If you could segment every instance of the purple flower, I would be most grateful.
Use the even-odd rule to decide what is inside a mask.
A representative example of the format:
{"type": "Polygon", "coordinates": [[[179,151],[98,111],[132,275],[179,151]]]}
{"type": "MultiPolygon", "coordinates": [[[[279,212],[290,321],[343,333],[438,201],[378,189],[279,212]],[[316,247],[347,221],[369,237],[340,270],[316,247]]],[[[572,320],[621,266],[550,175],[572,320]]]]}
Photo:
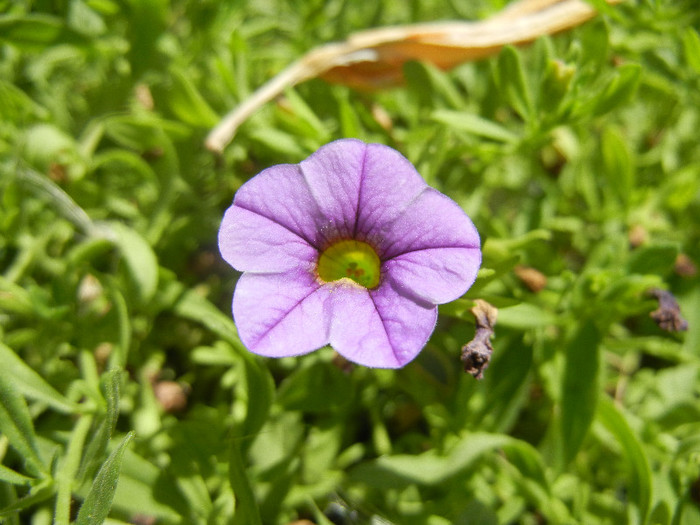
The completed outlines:
{"type": "Polygon", "coordinates": [[[252,352],[268,357],[298,356],[330,344],[337,352],[353,362],[370,367],[399,368],[413,359],[423,348],[435,327],[438,305],[462,296],[474,282],[481,261],[480,238],[471,220],[454,201],[426,185],[411,163],[395,150],[381,144],[367,144],[355,139],[342,139],[326,145],[297,165],[273,165],[240,187],[230,208],[226,211],[219,233],[219,246],[224,260],[242,273],[233,297],[233,315],[242,341],[252,352]]]}

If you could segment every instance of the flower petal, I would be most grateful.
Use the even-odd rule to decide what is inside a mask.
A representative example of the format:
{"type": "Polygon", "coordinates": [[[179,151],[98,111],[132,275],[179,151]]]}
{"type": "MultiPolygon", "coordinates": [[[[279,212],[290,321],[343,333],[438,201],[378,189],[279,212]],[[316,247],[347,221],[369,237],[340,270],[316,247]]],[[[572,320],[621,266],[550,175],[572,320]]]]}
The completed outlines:
{"type": "Polygon", "coordinates": [[[384,225],[394,221],[427,185],[411,163],[397,151],[387,146],[379,144],[368,144],[367,146],[359,198],[358,215],[356,233],[358,239],[373,241],[373,232],[384,225]]]}
{"type": "Polygon", "coordinates": [[[332,308],[329,300],[330,292],[329,287],[319,284],[310,272],[298,270],[285,273],[266,274],[245,273],[238,281],[233,297],[233,316],[242,342],[251,352],[270,357],[283,357],[305,354],[328,344],[330,331],[332,308]]]}
{"type": "Polygon", "coordinates": [[[388,276],[396,285],[400,289],[409,295],[434,304],[443,304],[459,298],[469,289],[474,282],[481,262],[481,253],[479,249],[471,248],[457,248],[450,247],[428,249],[402,254],[384,263],[382,273],[388,276]]]}
{"type": "Polygon", "coordinates": [[[312,267],[318,257],[318,252],[300,236],[276,222],[252,211],[232,205],[225,213],[219,232],[219,246],[222,256],[231,266],[240,271],[271,272],[282,272],[297,267],[312,267]]]}
{"type": "Polygon", "coordinates": [[[480,240],[478,233],[471,220],[453,200],[428,186],[393,223],[387,225],[381,230],[382,240],[377,243],[379,255],[383,262],[382,273],[396,283],[398,289],[411,296],[436,304],[448,302],[462,296],[473,283],[481,262],[480,240]]]}
{"type": "Polygon", "coordinates": [[[398,218],[381,229],[382,239],[376,246],[381,260],[385,261],[406,253],[437,248],[467,248],[479,251],[480,245],[479,235],[471,220],[454,200],[427,186],[409,205],[398,218]]]}
{"type": "Polygon", "coordinates": [[[413,359],[425,345],[435,327],[437,316],[437,307],[422,302],[418,302],[399,293],[388,280],[373,291],[368,290],[349,282],[345,283],[338,282],[333,296],[333,316],[330,339],[330,343],[336,351],[351,361],[364,366],[382,368],[395,368],[402,367],[413,359]]]}
{"type": "Polygon", "coordinates": [[[319,225],[325,237],[330,240],[337,238],[353,238],[355,232],[361,180],[363,175],[367,144],[355,139],[341,139],[323,146],[299,165],[319,209],[326,222],[319,225]]]}
{"type": "Polygon", "coordinates": [[[233,206],[239,207],[266,218],[270,221],[278,224],[305,240],[309,244],[317,248],[323,245],[325,240],[319,228],[327,221],[321,212],[298,165],[283,164],[270,167],[260,173],[241,186],[234,197],[233,206]]]}

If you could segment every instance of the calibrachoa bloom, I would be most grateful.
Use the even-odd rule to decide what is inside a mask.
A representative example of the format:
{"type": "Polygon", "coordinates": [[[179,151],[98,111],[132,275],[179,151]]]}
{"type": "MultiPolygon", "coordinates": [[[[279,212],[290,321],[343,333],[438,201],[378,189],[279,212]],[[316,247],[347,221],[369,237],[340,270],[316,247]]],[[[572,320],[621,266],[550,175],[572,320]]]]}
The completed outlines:
{"type": "Polygon", "coordinates": [[[233,315],[242,341],[251,352],[277,358],[304,354],[329,344],[348,360],[370,367],[399,368],[413,359],[423,348],[435,327],[438,305],[462,296],[474,282],[481,261],[480,238],[471,220],[454,201],[427,185],[407,159],[387,146],[347,138],[327,144],[298,165],[273,165],[248,181],[237,191],[232,206],[226,211],[219,233],[219,246],[224,260],[242,273],[233,297],[233,315]]]}

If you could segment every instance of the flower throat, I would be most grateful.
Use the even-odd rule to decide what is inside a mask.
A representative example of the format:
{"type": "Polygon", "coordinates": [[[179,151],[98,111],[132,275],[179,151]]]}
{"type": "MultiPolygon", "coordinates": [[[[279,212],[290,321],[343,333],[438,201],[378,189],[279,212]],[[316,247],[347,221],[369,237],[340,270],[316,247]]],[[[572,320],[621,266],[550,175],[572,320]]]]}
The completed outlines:
{"type": "Polygon", "coordinates": [[[323,252],[319,258],[317,269],[319,277],[326,282],[336,281],[344,278],[348,278],[366,288],[371,289],[378,285],[380,277],[380,261],[375,251],[369,244],[355,240],[342,240],[332,245],[323,252]]]}

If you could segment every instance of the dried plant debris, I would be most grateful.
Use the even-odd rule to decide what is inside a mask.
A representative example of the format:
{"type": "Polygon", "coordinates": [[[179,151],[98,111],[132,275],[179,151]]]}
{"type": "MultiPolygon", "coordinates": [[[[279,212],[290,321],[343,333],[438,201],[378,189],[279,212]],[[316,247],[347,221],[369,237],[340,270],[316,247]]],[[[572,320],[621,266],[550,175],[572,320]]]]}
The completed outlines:
{"type": "Polygon", "coordinates": [[[688,321],[682,317],[679,304],[673,294],[668,291],[656,288],[649,291],[649,295],[655,298],[659,301],[659,307],[649,314],[661,329],[671,332],[687,331],[688,327],[688,321]]]}
{"type": "Polygon", "coordinates": [[[681,277],[687,278],[691,278],[696,276],[698,271],[697,266],[689,256],[682,253],[677,256],[674,266],[675,273],[681,277]]]}
{"type": "Polygon", "coordinates": [[[547,277],[537,269],[521,265],[517,265],[513,270],[518,278],[528,289],[534,293],[538,293],[546,287],[547,283],[547,277]]]}
{"type": "Polygon", "coordinates": [[[494,328],[497,318],[498,310],[493,306],[487,302],[476,298],[474,307],[470,311],[475,316],[476,330],[474,338],[462,348],[462,352],[461,359],[464,365],[465,372],[470,374],[477,379],[482,379],[484,371],[488,367],[493,350],[491,342],[491,338],[494,334],[494,328]]]}
{"type": "MultiPolygon", "coordinates": [[[[223,118],[207,137],[206,147],[219,154],[233,138],[238,127],[263,105],[283,93],[285,89],[319,76],[327,81],[366,90],[380,89],[400,84],[403,80],[403,65],[411,61],[424,61],[446,70],[465,62],[481,59],[495,54],[506,45],[526,44],[544,35],[557,33],[577,26],[595,16],[597,11],[586,0],[521,0],[511,4],[492,17],[481,21],[449,21],[372,29],[353,34],[344,42],[327,44],[314,49],[279,73],[223,118]]],[[[607,0],[611,5],[621,0],[607,0]]]]}

